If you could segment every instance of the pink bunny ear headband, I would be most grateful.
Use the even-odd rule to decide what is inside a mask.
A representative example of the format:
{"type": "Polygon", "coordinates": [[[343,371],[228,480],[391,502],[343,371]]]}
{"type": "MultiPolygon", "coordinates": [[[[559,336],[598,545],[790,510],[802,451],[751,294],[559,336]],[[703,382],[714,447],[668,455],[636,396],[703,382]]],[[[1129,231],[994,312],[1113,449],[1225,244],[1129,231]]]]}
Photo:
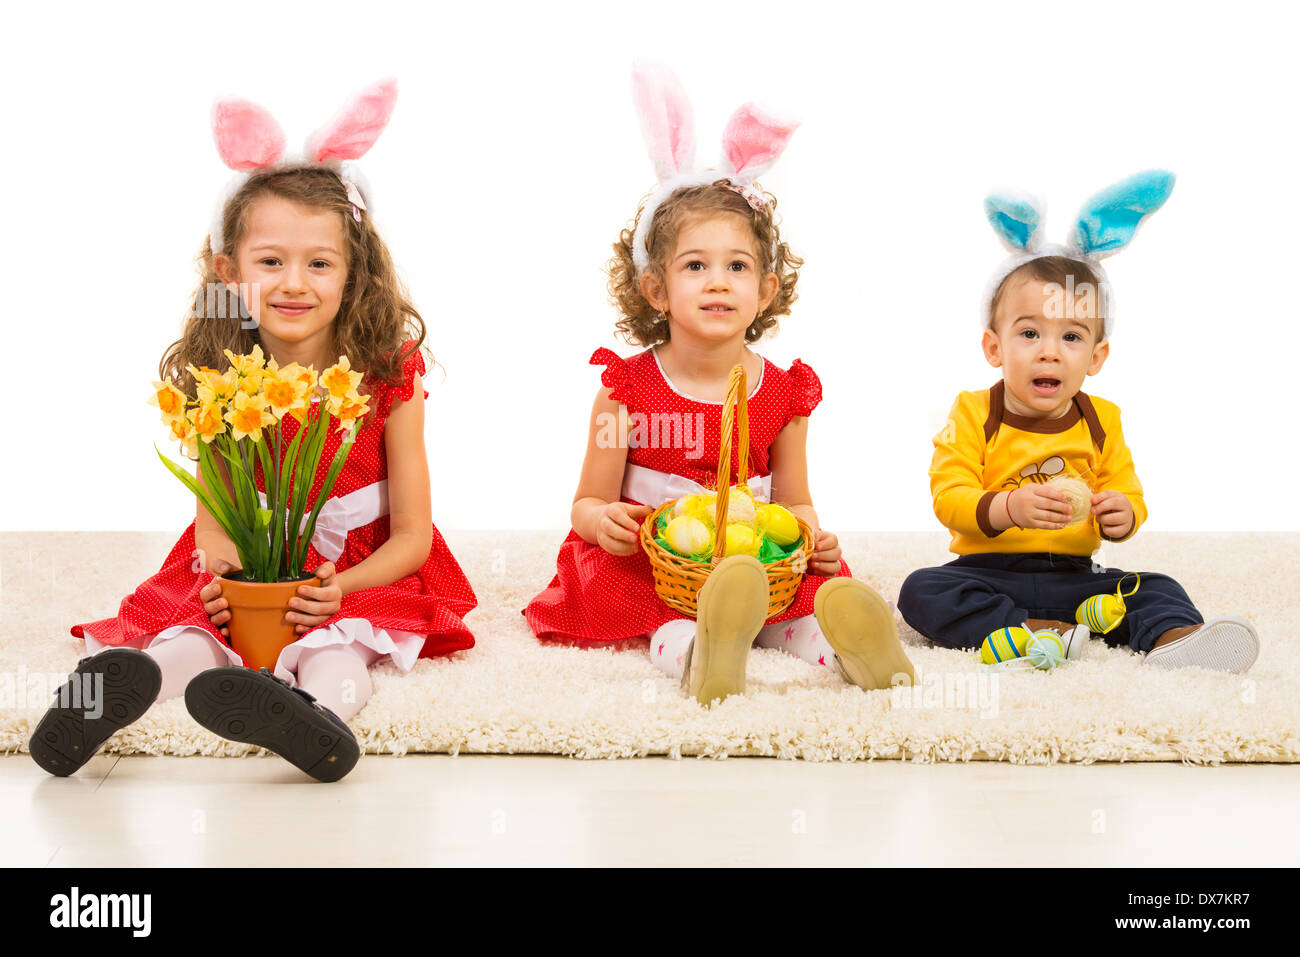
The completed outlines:
{"type": "Polygon", "coordinates": [[[366,154],[387,125],[397,96],[396,80],[390,78],[379,82],[362,91],[330,122],[309,137],[301,154],[285,157],[285,134],[273,117],[261,106],[243,99],[222,99],[215,104],[212,116],[213,132],[219,154],[227,166],[238,171],[219,199],[210,229],[210,248],[215,255],[223,248],[223,214],[226,205],[253,172],[278,167],[317,166],[334,170],[346,188],[355,219],[360,223],[362,210],[366,210],[371,190],[356,166],[342,161],[358,159],[366,154]]]}
{"type": "MultiPolygon", "coordinates": [[[[686,187],[706,185],[725,178],[757,211],[767,207],[755,185],[757,177],[771,168],[782,153],[799,122],[774,117],[748,102],[731,116],[722,136],[722,158],[717,169],[700,170],[694,167],[695,139],[694,120],[690,102],[678,78],[666,68],[655,63],[641,62],[634,64],[632,78],[634,103],[659,183],[644,207],[633,237],[633,260],[640,274],[650,266],[647,242],[655,211],[674,191],[686,187]]],[[[775,266],[775,249],[769,266],[775,266]]]]}

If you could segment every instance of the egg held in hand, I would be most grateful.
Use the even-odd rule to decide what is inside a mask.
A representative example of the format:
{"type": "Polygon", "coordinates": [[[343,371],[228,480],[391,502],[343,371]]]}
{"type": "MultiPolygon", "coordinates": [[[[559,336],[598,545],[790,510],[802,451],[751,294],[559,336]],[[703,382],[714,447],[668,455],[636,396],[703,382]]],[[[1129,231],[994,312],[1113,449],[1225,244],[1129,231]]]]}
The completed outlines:
{"type": "Polygon", "coordinates": [[[1092,493],[1086,483],[1075,477],[1059,475],[1046,482],[1047,486],[1063,492],[1072,511],[1070,525],[1078,524],[1086,520],[1091,511],[1092,493]]]}

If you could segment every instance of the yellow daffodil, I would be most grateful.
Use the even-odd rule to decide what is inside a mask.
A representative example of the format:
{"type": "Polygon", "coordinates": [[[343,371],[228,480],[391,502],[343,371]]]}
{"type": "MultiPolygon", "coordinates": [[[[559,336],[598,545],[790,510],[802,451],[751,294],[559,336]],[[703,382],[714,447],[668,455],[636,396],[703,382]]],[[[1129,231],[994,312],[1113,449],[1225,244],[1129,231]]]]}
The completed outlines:
{"type": "Polygon", "coordinates": [[[309,416],[311,416],[312,406],[311,399],[304,398],[299,400],[294,405],[289,407],[289,415],[293,416],[297,420],[299,425],[305,425],[309,416]]]}
{"type": "Polygon", "coordinates": [[[354,392],[363,377],[363,373],[351,371],[349,359],[345,356],[340,356],[338,363],[324,371],[320,377],[321,384],[326,387],[330,396],[341,399],[354,392]]]}
{"type": "Polygon", "coordinates": [[[266,364],[266,360],[259,344],[254,346],[252,353],[247,355],[236,355],[227,349],[222,352],[240,376],[246,376],[262,370],[266,364]]]}
{"type": "Polygon", "coordinates": [[[345,431],[352,428],[356,421],[370,411],[370,407],[367,403],[370,395],[360,395],[354,392],[339,399],[331,395],[326,399],[329,413],[340,420],[340,424],[336,431],[345,431]]]}
{"type": "Polygon", "coordinates": [[[163,423],[169,424],[179,417],[183,418],[186,410],[187,396],[172,384],[154,380],[153,384],[155,391],[148,401],[148,404],[158,407],[161,411],[163,423]]]}
{"type": "Polygon", "coordinates": [[[263,376],[263,393],[272,412],[276,419],[282,419],[292,407],[300,403],[301,395],[298,383],[294,379],[284,376],[280,371],[270,371],[263,376]]]}
{"type": "Polygon", "coordinates": [[[232,401],[237,390],[237,377],[233,369],[224,374],[208,367],[196,368],[191,364],[185,368],[195,380],[197,397],[200,403],[216,402],[226,406],[232,401]]]}
{"type": "Polygon", "coordinates": [[[318,377],[314,367],[310,366],[304,368],[294,361],[281,370],[282,374],[292,377],[300,386],[303,393],[309,392],[317,386],[318,377]]]}
{"type": "Polygon", "coordinates": [[[233,437],[237,441],[251,435],[255,441],[260,441],[262,429],[275,424],[276,420],[266,409],[266,398],[261,395],[248,395],[241,392],[236,395],[234,406],[225,413],[226,422],[230,423],[233,437]]]}
{"type": "Polygon", "coordinates": [[[192,411],[190,417],[196,435],[209,445],[217,435],[224,434],[226,427],[222,417],[222,410],[219,403],[202,403],[192,411]]]}
{"type": "Polygon", "coordinates": [[[196,434],[192,423],[184,414],[169,421],[168,426],[172,438],[181,443],[183,452],[189,458],[197,458],[197,445],[196,434]]]}
{"type": "Polygon", "coordinates": [[[274,412],[278,419],[283,419],[286,414],[292,415],[302,426],[308,421],[311,405],[311,396],[317,384],[317,375],[313,366],[304,367],[295,361],[281,368],[273,357],[267,361],[267,368],[273,372],[279,382],[291,384],[293,391],[293,400],[285,404],[288,394],[278,387],[273,389],[268,385],[265,390],[274,412]]]}
{"type": "Polygon", "coordinates": [[[251,354],[237,356],[228,349],[224,350],[224,354],[230,363],[237,376],[238,390],[247,395],[255,395],[261,390],[261,382],[264,374],[265,360],[260,345],[255,345],[251,354]]]}

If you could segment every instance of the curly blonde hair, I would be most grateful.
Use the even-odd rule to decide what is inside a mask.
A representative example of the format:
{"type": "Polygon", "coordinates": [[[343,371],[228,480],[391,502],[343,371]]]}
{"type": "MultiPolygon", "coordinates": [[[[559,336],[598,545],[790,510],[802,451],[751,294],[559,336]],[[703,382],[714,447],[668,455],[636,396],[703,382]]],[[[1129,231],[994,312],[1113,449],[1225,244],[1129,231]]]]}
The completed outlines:
{"type": "MultiPolygon", "coordinates": [[[[779,316],[788,314],[797,296],[795,288],[802,259],[794,255],[780,236],[775,214],[776,199],[764,192],[768,210],[758,211],[723,178],[711,184],[681,188],[673,192],[657,207],[646,239],[650,263],[648,270],[663,282],[664,269],[684,225],[721,213],[740,215],[751,225],[756,261],[762,265],[764,275],[773,271],[779,279],[778,292],[767,308],[757,316],[745,331],[745,342],[755,342],[776,325],[779,316]],[[775,250],[775,264],[769,262],[769,250],[775,250]]],[[[609,295],[621,315],[616,324],[625,341],[647,348],[670,340],[669,320],[653,308],[640,291],[640,274],[633,260],[633,241],[637,223],[645,213],[648,196],[641,201],[636,218],[613,245],[614,254],[607,265],[609,295]]]]}
{"type": "MultiPolygon", "coordinates": [[[[433,358],[424,345],[427,329],[396,272],[390,253],[364,211],[358,223],[340,177],[328,168],[300,166],[254,172],[229,201],[222,212],[223,254],[233,259],[245,234],[248,208],[261,196],[274,195],[313,209],[337,212],[342,223],[347,257],[347,275],[339,310],[331,327],[334,355],[347,355],[353,369],[391,385],[400,385],[402,364],[412,354],[423,349],[429,368],[433,358]],[[398,356],[399,347],[410,340],[415,344],[398,356]]],[[[168,347],[159,363],[159,379],[193,396],[196,387],[186,365],[223,369],[229,364],[223,355],[226,349],[237,355],[252,353],[254,345],[261,345],[258,327],[243,328],[245,316],[238,294],[222,284],[216,270],[208,236],[195,262],[201,277],[181,337],[168,347]]]]}

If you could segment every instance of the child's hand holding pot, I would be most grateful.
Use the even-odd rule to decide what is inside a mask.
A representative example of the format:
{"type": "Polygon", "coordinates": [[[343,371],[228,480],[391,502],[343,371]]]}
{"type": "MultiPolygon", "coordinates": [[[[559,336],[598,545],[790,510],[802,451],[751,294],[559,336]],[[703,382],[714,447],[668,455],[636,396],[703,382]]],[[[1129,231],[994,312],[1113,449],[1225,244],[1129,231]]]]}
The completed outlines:
{"type": "Polygon", "coordinates": [[[342,591],[337,582],[337,572],[332,562],[327,561],[312,572],[322,582],[319,587],[306,584],[299,586],[296,594],[290,601],[286,620],[295,624],[295,633],[300,635],[325,622],[337,612],[341,606],[342,591]]]}

